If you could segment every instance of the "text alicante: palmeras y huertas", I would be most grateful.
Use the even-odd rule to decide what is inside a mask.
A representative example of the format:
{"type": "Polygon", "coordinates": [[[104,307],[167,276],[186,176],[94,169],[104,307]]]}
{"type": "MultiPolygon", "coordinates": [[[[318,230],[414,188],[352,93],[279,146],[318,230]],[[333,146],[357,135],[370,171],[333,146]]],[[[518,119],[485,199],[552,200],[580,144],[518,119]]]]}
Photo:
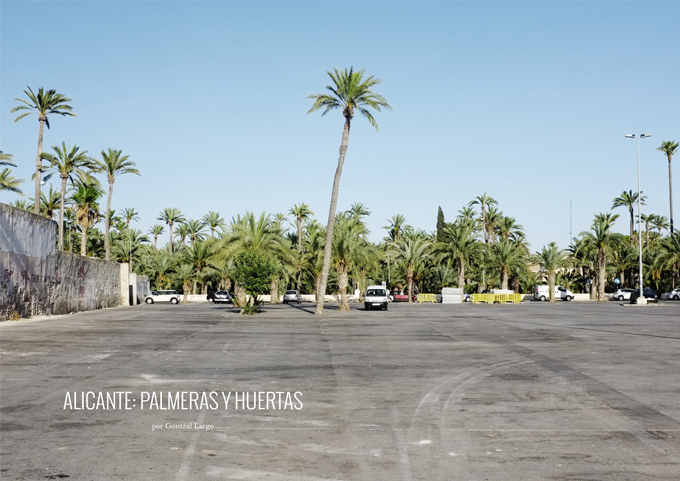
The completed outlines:
{"type": "Polygon", "coordinates": [[[185,391],[170,391],[166,392],[144,391],[139,392],[137,397],[132,391],[118,391],[108,392],[84,391],[80,392],[66,392],[63,410],[130,410],[137,409],[146,410],[199,410],[203,409],[214,410],[302,410],[302,392],[274,391],[233,392],[215,391],[207,392],[185,391]]]}

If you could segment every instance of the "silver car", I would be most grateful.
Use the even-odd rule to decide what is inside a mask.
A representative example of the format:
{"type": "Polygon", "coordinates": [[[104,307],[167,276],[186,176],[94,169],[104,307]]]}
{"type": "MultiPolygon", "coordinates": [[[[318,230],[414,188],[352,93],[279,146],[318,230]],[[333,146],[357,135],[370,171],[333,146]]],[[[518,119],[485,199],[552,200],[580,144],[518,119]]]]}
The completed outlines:
{"type": "Polygon", "coordinates": [[[283,302],[284,304],[288,304],[290,302],[294,302],[298,303],[298,304],[302,302],[302,296],[300,292],[296,290],[287,290],[284,295],[283,298],[283,302]]]}
{"type": "Polygon", "coordinates": [[[621,301],[624,300],[629,300],[634,290],[635,289],[627,288],[621,288],[616,291],[613,295],[613,299],[621,301]]]}
{"type": "Polygon", "coordinates": [[[680,289],[673,289],[672,291],[668,292],[667,297],[670,300],[680,300],[680,289]]]}

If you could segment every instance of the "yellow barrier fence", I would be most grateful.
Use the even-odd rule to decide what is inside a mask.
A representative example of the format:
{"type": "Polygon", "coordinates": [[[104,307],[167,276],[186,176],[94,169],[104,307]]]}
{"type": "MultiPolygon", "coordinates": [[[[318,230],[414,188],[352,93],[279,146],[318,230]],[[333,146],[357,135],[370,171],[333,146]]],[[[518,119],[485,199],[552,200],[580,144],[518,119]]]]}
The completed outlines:
{"type": "Polygon", "coordinates": [[[517,303],[521,302],[522,298],[522,294],[472,294],[472,303],[517,303]]]}
{"type": "Polygon", "coordinates": [[[419,303],[426,302],[430,302],[435,303],[436,301],[436,294],[418,294],[417,296],[417,300],[419,303]]]}
{"type": "Polygon", "coordinates": [[[472,302],[475,303],[494,303],[496,295],[494,294],[473,294],[472,297],[472,302]]]}

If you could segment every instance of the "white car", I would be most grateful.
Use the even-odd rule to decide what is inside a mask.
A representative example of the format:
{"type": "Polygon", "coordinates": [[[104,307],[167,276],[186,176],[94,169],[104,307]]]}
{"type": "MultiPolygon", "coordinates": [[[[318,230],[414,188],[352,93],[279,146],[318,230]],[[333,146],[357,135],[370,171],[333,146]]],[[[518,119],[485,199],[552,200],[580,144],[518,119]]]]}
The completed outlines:
{"type": "Polygon", "coordinates": [[[680,300],[680,289],[673,289],[672,291],[668,292],[667,297],[670,300],[680,300]]]}
{"type": "Polygon", "coordinates": [[[625,300],[629,300],[631,296],[631,295],[634,291],[634,289],[628,288],[622,288],[618,290],[613,294],[613,298],[620,301],[625,300]]]}
{"type": "Polygon", "coordinates": [[[173,304],[178,304],[180,300],[179,294],[174,290],[163,290],[152,292],[150,296],[146,296],[145,301],[146,304],[153,304],[157,302],[169,302],[173,304]]]}
{"type": "Polygon", "coordinates": [[[375,285],[373,286],[367,286],[366,293],[364,301],[365,310],[369,310],[373,308],[383,309],[387,310],[389,300],[386,288],[382,286],[375,285]]]}

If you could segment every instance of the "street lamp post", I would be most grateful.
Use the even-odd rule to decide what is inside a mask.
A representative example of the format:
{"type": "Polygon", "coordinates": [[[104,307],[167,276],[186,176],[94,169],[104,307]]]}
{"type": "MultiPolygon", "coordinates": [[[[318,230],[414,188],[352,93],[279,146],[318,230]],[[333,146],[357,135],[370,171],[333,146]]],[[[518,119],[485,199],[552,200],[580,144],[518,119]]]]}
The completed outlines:
{"type": "Polygon", "coordinates": [[[643,293],[643,278],[642,255],[642,236],[641,234],[642,230],[641,207],[641,191],[640,178],[641,176],[640,163],[639,142],[640,138],[646,138],[651,137],[651,134],[641,134],[637,136],[634,134],[628,134],[624,137],[637,139],[637,156],[638,178],[638,218],[639,250],[639,295],[637,301],[638,304],[642,304],[646,303],[643,293]]]}

